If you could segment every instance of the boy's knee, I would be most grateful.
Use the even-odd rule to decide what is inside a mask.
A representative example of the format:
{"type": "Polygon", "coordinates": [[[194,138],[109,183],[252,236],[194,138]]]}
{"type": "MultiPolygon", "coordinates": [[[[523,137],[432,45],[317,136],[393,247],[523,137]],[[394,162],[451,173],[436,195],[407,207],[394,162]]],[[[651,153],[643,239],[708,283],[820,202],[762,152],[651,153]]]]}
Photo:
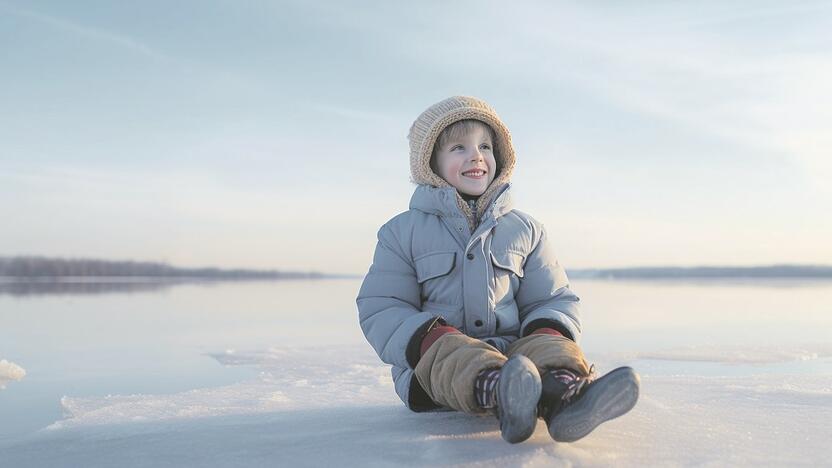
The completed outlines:
{"type": "Polygon", "coordinates": [[[501,367],[508,358],[495,348],[481,340],[459,333],[449,333],[441,336],[428,348],[416,367],[415,374],[420,384],[432,400],[444,406],[467,412],[482,412],[477,405],[472,391],[476,377],[483,370],[501,367]]]}
{"type": "Polygon", "coordinates": [[[507,353],[509,357],[515,354],[521,354],[532,360],[539,370],[558,368],[569,368],[585,376],[590,371],[582,350],[575,342],[562,336],[546,334],[533,334],[516,341],[509,346],[507,353]]]}

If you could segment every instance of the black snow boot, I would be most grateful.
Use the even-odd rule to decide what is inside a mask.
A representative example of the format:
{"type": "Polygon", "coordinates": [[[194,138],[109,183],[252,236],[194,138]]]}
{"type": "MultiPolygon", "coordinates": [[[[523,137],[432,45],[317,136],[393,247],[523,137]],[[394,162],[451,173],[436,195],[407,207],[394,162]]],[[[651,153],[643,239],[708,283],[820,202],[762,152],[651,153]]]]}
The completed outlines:
{"type": "Polygon", "coordinates": [[[496,411],[503,439],[510,443],[519,443],[529,438],[533,433],[537,423],[538,415],[538,406],[541,396],[542,386],[540,376],[536,367],[531,360],[522,355],[514,355],[502,366],[496,393],[497,406],[496,411]]]}
{"type": "Polygon", "coordinates": [[[591,366],[589,375],[582,376],[568,369],[558,369],[545,372],[542,377],[543,390],[538,412],[546,422],[550,435],[554,440],[562,442],[572,442],[584,437],[602,423],[627,413],[634,407],[638,399],[640,378],[631,367],[620,367],[611,371],[598,379],[594,377],[594,366],[591,366]]]}

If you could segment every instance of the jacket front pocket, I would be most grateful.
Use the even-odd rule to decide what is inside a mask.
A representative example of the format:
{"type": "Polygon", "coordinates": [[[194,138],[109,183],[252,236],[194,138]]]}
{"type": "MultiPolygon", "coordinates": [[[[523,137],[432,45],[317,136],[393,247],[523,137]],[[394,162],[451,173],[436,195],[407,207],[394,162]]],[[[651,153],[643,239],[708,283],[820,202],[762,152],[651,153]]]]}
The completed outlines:
{"type": "Polygon", "coordinates": [[[491,286],[493,289],[494,299],[496,304],[502,304],[508,301],[513,301],[514,295],[519,287],[519,281],[524,275],[523,264],[525,260],[525,256],[519,253],[512,251],[491,251],[490,255],[493,267],[493,277],[491,286]]]}
{"type": "Polygon", "coordinates": [[[460,278],[455,272],[456,252],[449,250],[435,251],[418,256],[414,259],[416,274],[416,278],[420,288],[420,296],[422,301],[445,304],[462,304],[460,278]]]}
{"type": "Polygon", "coordinates": [[[512,251],[504,251],[496,252],[492,251],[491,253],[492,263],[501,269],[510,271],[518,277],[522,278],[524,275],[523,265],[525,260],[525,256],[519,253],[512,251]]]}
{"type": "Polygon", "coordinates": [[[434,278],[448,274],[454,268],[456,251],[442,251],[440,252],[431,252],[418,257],[414,260],[417,278],[417,282],[421,283],[434,278]]]}

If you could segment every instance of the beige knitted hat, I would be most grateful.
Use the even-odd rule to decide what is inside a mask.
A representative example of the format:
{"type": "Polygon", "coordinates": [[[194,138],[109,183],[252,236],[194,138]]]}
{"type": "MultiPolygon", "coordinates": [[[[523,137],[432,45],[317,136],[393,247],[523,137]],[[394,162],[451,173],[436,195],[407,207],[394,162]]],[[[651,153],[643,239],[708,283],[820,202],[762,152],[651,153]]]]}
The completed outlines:
{"type": "MultiPolygon", "coordinates": [[[[453,96],[431,106],[414,121],[409,132],[411,176],[413,183],[425,184],[437,187],[450,187],[449,183],[433,172],[429,164],[434,145],[440,133],[448,126],[460,120],[471,119],[482,121],[493,129],[496,137],[495,146],[495,156],[498,172],[491,184],[477,200],[477,213],[481,214],[489,202],[493,194],[500,186],[509,181],[514,168],[516,158],[509,131],[492,107],[478,98],[467,96],[453,96]]],[[[478,220],[473,219],[473,214],[467,204],[457,192],[457,203],[468,218],[474,228],[478,220]]]]}

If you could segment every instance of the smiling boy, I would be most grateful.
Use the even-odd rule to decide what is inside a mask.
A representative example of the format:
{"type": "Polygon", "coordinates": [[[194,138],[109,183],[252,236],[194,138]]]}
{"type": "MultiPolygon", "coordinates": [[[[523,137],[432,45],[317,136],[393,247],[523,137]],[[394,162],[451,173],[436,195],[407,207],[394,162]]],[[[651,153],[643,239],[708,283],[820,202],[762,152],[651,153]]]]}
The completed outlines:
{"type": "Polygon", "coordinates": [[[434,154],[431,159],[431,169],[444,180],[455,187],[464,199],[472,199],[481,195],[493,181],[496,170],[496,162],[493,150],[494,133],[487,125],[475,120],[463,120],[449,126],[440,135],[434,150],[434,154]]]}
{"type": "Polygon", "coordinates": [[[409,132],[412,181],[417,184],[408,209],[380,227],[373,261],[356,299],[362,331],[383,362],[391,365],[396,392],[410,409],[421,412],[445,407],[472,414],[490,412],[498,416],[502,437],[511,444],[525,440],[534,432],[538,417],[545,419],[550,436],[558,441],[577,441],[605,421],[624,414],[637,403],[640,379],[630,367],[620,367],[597,379],[577,343],[581,333],[578,297],[571,291],[566,274],[555,257],[543,224],[513,207],[510,178],[516,161],[509,131],[488,103],[473,97],[454,96],[428,107],[414,122],[409,132]]]}

